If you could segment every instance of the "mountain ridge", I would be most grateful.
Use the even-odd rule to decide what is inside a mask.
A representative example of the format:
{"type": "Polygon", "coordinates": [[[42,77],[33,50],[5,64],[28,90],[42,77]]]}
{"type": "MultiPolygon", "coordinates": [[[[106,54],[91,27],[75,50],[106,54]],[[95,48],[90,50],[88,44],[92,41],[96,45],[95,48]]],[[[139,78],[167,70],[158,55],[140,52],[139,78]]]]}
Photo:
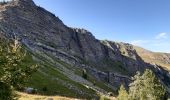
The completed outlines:
{"type": "MultiPolygon", "coordinates": [[[[83,79],[81,76],[82,69],[85,69],[91,78],[98,82],[102,82],[103,85],[112,89],[115,91],[122,82],[126,87],[130,82],[129,78],[134,75],[138,71],[143,72],[146,68],[151,69],[156,73],[160,80],[166,85],[169,90],[170,86],[170,80],[166,79],[170,77],[169,73],[166,68],[170,69],[170,55],[160,54],[157,60],[158,56],[155,56],[156,53],[150,52],[146,50],[141,49],[137,47],[127,43],[120,43],[111,41],[101,40],[96,39],[88,30],[76,28],[71,28],[67,26],[57,17],[43,8],[35,5],[35,3],[31,0],[14,0],[4,5],[1,5],[0,10],[0,36],[6,36],[6,38],[12,38],[15,36],[24,44],[29,52],[31,52],[36,60],[43,65],[40,72],[50,74],[43,69],[50,70],[43,64],[47,63],[50,65],[49,68],[57,70],[61,73],[66,76],[71,80],[83,85],[84,86],[88,86],[93,88],[93,90],[98,91],[105,93],[106,91],[100,88],[101,86],[93,86],[93,80],[89,79],[90,80],[83,79]],[[143,55],[143,51],[147,52],[147,56],[143,55]],[[153,58],[149,58],[148,55],[152,55],[153,58]],[[167,64],[165,67],[165,61],[167,64]],[[47,62],[52,62],[50,64],[47,62]],[[158,63],[158,61],[162,61],[158,63]]],[[[78,87],[77,90],[71,90],[74,91],[79,91],[80,89],[78,87]]],[[[81,90],[81,92],[87,95],[86,91],[84,92],[81,90]]],[[[71,82],[72,86],[76,84],[71,82]]],[[[70,85],[68,82],[66,86],[70,85]]]]}

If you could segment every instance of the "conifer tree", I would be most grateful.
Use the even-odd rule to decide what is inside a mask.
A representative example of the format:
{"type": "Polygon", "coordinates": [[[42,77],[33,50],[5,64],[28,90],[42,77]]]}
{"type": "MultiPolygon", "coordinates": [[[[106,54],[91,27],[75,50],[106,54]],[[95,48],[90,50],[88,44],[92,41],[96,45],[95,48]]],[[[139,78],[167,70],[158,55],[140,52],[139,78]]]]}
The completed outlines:
{"type": "Polygon", "coordinates": [[[151,70],[147,69],[146,70],[142,76],[143,80],[144,87],[142,88],[146,91],[142,91],[146,93],[143,93],[143,97],[148,99],[151,100],[161,100],[164,96],[166,92],[165,88],[161,83],[156,77],[155,75],[151,70]]]}
{"type": "Polygon", "coordinates": [[[146,69],[143,75],[140,75],[139,71],[133,78],[134,81],[129,85],[129,100],[160,100],[165,96],[166,90],[165,88],[161,83],[156,77],[154,73],[151,70],[147,69],[146,69]]]}
{"type": "Polygon", "coordinates": [[[133,77],[132,78],[133,82],[129,85],[129,99],[132,100],[140,100],[141,97],[143,92],[143,79],[141,77],[140,72],[136,72],[138,73],[133,77]]]}
{"type": "Polygon", "coordinates": [[[119,91],[118,90],[119,96],[118,94],[117,100],[127,100],[128,98],[128,94],[126,90],[123,85],[121,85],[119,91]]]}
{"type": "Polygon", "coordinates": [[[21,88],[24,83],[29,76],[30,76],[32,72],[36,71],[37,66],[34,65],[30,62],[26,64],[25,65],[27,55],[26,51],[22,49],[20,44],[19,44],[18,40],[15,40],[11,43],[3,43],[5,42],[1,40],[0,43],[0,88],[0,100],[13,100],[15,96],[13,90],[13,89],[17,88],[21,88]]]}

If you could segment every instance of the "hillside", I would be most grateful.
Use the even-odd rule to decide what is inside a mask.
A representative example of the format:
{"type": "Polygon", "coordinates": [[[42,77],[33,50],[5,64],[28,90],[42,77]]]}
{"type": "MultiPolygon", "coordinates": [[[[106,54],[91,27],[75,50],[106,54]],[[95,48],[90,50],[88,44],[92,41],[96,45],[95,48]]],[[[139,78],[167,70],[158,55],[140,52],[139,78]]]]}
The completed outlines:
{"type": "Polygon", "coordinates": [[[104,94],[105,96],[108,92],[112,92],[116,94],[117,88],[118,90],[120,84],[128,85],[130,81],[130,77],[134,75],[138,71],[143,72],[146,68],[151,69],[155,72],[157,76],[168,89],[170,88],[170,75],[168,71],[170,63],[170,58],[169,54],[159,53],[154,53],[137,47],[127,43],[119,43],[111,41],[101,40],[96,39],[92,34],[92,33],[84,29],[74,28],[69,27],[64,24],[60,19],[53,14],[38,6],[31,0],[14,0],[5,4],[1,4],[0,9],[0,36],[4,36],[8,39],[12,38],[17,37],[32,57],[27,59],[32,59],[37,62],[40,66],[37,72],[33,74],[26,87],[32,87],[37,89],[39,94],[48,95],[58,95],[76,98],[84,98],[88,99],[95,98],[99,98],[99,94],[104,94]],[[88,76],[86,79],[82,77],[83,71],[86,71],[88,76]],[[46,90],[42,89],[46,87],[46,90]]]}
{"type": "Polygon", "coordinates": [[[164,53],[152,52],[139,47],[136,47],[135,45],[135,49],[140,57],[146,62],[156,65],[159,65],[163,67],[167,70],[170,71],[170,54],[166,53],[164,53]]]}

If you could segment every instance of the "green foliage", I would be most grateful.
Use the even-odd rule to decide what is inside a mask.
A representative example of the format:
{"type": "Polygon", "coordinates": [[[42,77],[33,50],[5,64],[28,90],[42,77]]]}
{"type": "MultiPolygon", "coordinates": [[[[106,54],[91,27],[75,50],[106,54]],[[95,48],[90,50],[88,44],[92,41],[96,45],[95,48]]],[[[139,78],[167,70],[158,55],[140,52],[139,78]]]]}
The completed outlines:
{"type": "Polygon", "coordinates": [[[41,89],[45,92],[48,91],[47,87],[45,86],[41,89]]]}
{"type": "Polygon", "coordinates": [[[127,93],[123,87],[121,85],[119,92],[119,96],[116,98],[119,100],[127,100],[127,97],[130,100],[161,100],[165,97],[166,93],[166,90],[164,86],[160,84],[162,83],[157,79],[155,75],[151,70],[148,69],[147,68],[142,76],[138,71],[137,73],[133,78],[132,77],[133,81],[129,86],[129,94],[127,94],[127,93]],[[120,98],[122,99],[119,99],[120,98]]]}
{"type": "Polygon", "coordinates": [[[137,72],[137,73],[133,78],[132,77],[133,81],[129,86],[130,86],[129,89],[129,98],[131,98],[133,100],[140,100],[140,98],[143,92],[143,80],[139,72],[137,72]]]}
{"type": "Polygon", "coordinates": [[[144,81],[143,82],[145,87],[144,88],[145,92],[144,90],[145,94],[143,93],[145,98],[147,98],[151,100],[161,100],[164,96],[166,92],[166,90],[164,86],[163,85],[162,86],[160,82],[156,77],[152,71],[147,69],[143,75],[142,76],[142,77],[144,81]]]}
{"type": "Polygon", "coordinates": [[[122,84],[120,87],[119,94],[117,98],[117,100],[127,100],[128,96],[128,94],[126,90],[122,84]]]}
{"type": "Polygon", "coordinates": [[[165,88],[156,77],[155,75],[151,70],[147,69],[146,70],[143,75],[140,75],[140,73],[137,73],[137,75],[135,75],[133,79],[135,81],[130,84],[129,93],[129,99],[132,100],[160,100],[165,96],[165,92],[166,92],[165,88]]]}
{"type": "MultiPolygon", "coordinates": [[[[3,87],[5,86],[7,89],[1,91],[2,93],[0,93],[0,94],[4,93],[2,94],[4,95],[0,95],[2,98],[6,96],[8,98],[14,99],[13,94],[13,88],[22,88],[22,86],[26,80],[31,74],[33,72],[36,70],[36,66],[33,66],[29,64],[27,65],[22,63],[25,61],[26,53],[21,47],[18,41],[16,40],[15,39],[13,43],[3,43],[3,41],[0,41],[0,74],[0,82],[1,87],[3,87]]],[[[5,100],[9,100],[7,99],[2,99],[5,100]]],[[[0,88],[2,89],[4,88],[0,88]]]]}
{"type": "Polygon", "coordinates": [[[13,92],[11,87],[10,86],[10,85],[0,82],[0,100],[13,100],[15,95],[14,92],[13,92]]]}

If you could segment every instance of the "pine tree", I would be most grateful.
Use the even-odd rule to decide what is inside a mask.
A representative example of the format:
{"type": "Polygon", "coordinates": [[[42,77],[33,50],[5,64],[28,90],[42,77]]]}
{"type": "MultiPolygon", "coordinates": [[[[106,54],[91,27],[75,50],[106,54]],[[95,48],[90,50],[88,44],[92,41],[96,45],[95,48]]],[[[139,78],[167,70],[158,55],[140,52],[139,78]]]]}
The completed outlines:
{"type": "Polygon", "coordinates": [[[123,85],[121,85],[119,91],[119,96],[118,94],[117,100],[127,100],[128,98],[128,94],[126,90],[123,85]]]}
{"type": "Polygon", "coordinates": [[[140,100],[141,96],[142,98],[143,92],[143,79],[141,77],[140,72],[136,72],[138,73],[133,77],[132,78],[133,82],[129,85],[129,99],[132,100],[140,100]]]}
{"type": "Polygon", "coordinates": [[[24,83],[25,83],[26,79],[30,76],[32,72],[36,71],[37,66],[33,65],[30,63],[25,64],[24,62],[26,62],[26,59],[25,59],[27,55],[26,51],[21,48],[21,46],[17,40],[13,40],[15,41],[12,43],[3,43],[3,41],[0,41],[0,87],[2,87],[0,90],[0,100],[13,100],[15,96],[13,90],[15,88],[21,88],[24,83]],[[3,88],[4,87],[8,88],[7,89],[3,88]],[[7,97],[9,99],[6,99],[7,97]],[[5,96],[6,98],[4,98],[5,96]]]}
{"type": "Polygon", "coordinates": [[[140,75],[139,71],[137,74],[137,76],[136,74],[133,78],[134,81],[128,86],[130,86],[129,89],[129,99],[132,100],[161,100],[164,96],[166,91],[163,85],[161,85],[160,81],[157,79],[155,75],[151,70],[147,69],[146,69],[143,75],[140,75]]]}
{"type": "Polygon", "coordinates": [[[144,97],[150,100],[161,100],[161,98],[163,98],[166,92],[165,88],[161,83],[156,77],[155,75],[151,70],[147,69],[146,70],[142,76],[142,77],[144,80],[143,79],[144,89],[145,90],[144,93],[145,91],[144,97]]]}

